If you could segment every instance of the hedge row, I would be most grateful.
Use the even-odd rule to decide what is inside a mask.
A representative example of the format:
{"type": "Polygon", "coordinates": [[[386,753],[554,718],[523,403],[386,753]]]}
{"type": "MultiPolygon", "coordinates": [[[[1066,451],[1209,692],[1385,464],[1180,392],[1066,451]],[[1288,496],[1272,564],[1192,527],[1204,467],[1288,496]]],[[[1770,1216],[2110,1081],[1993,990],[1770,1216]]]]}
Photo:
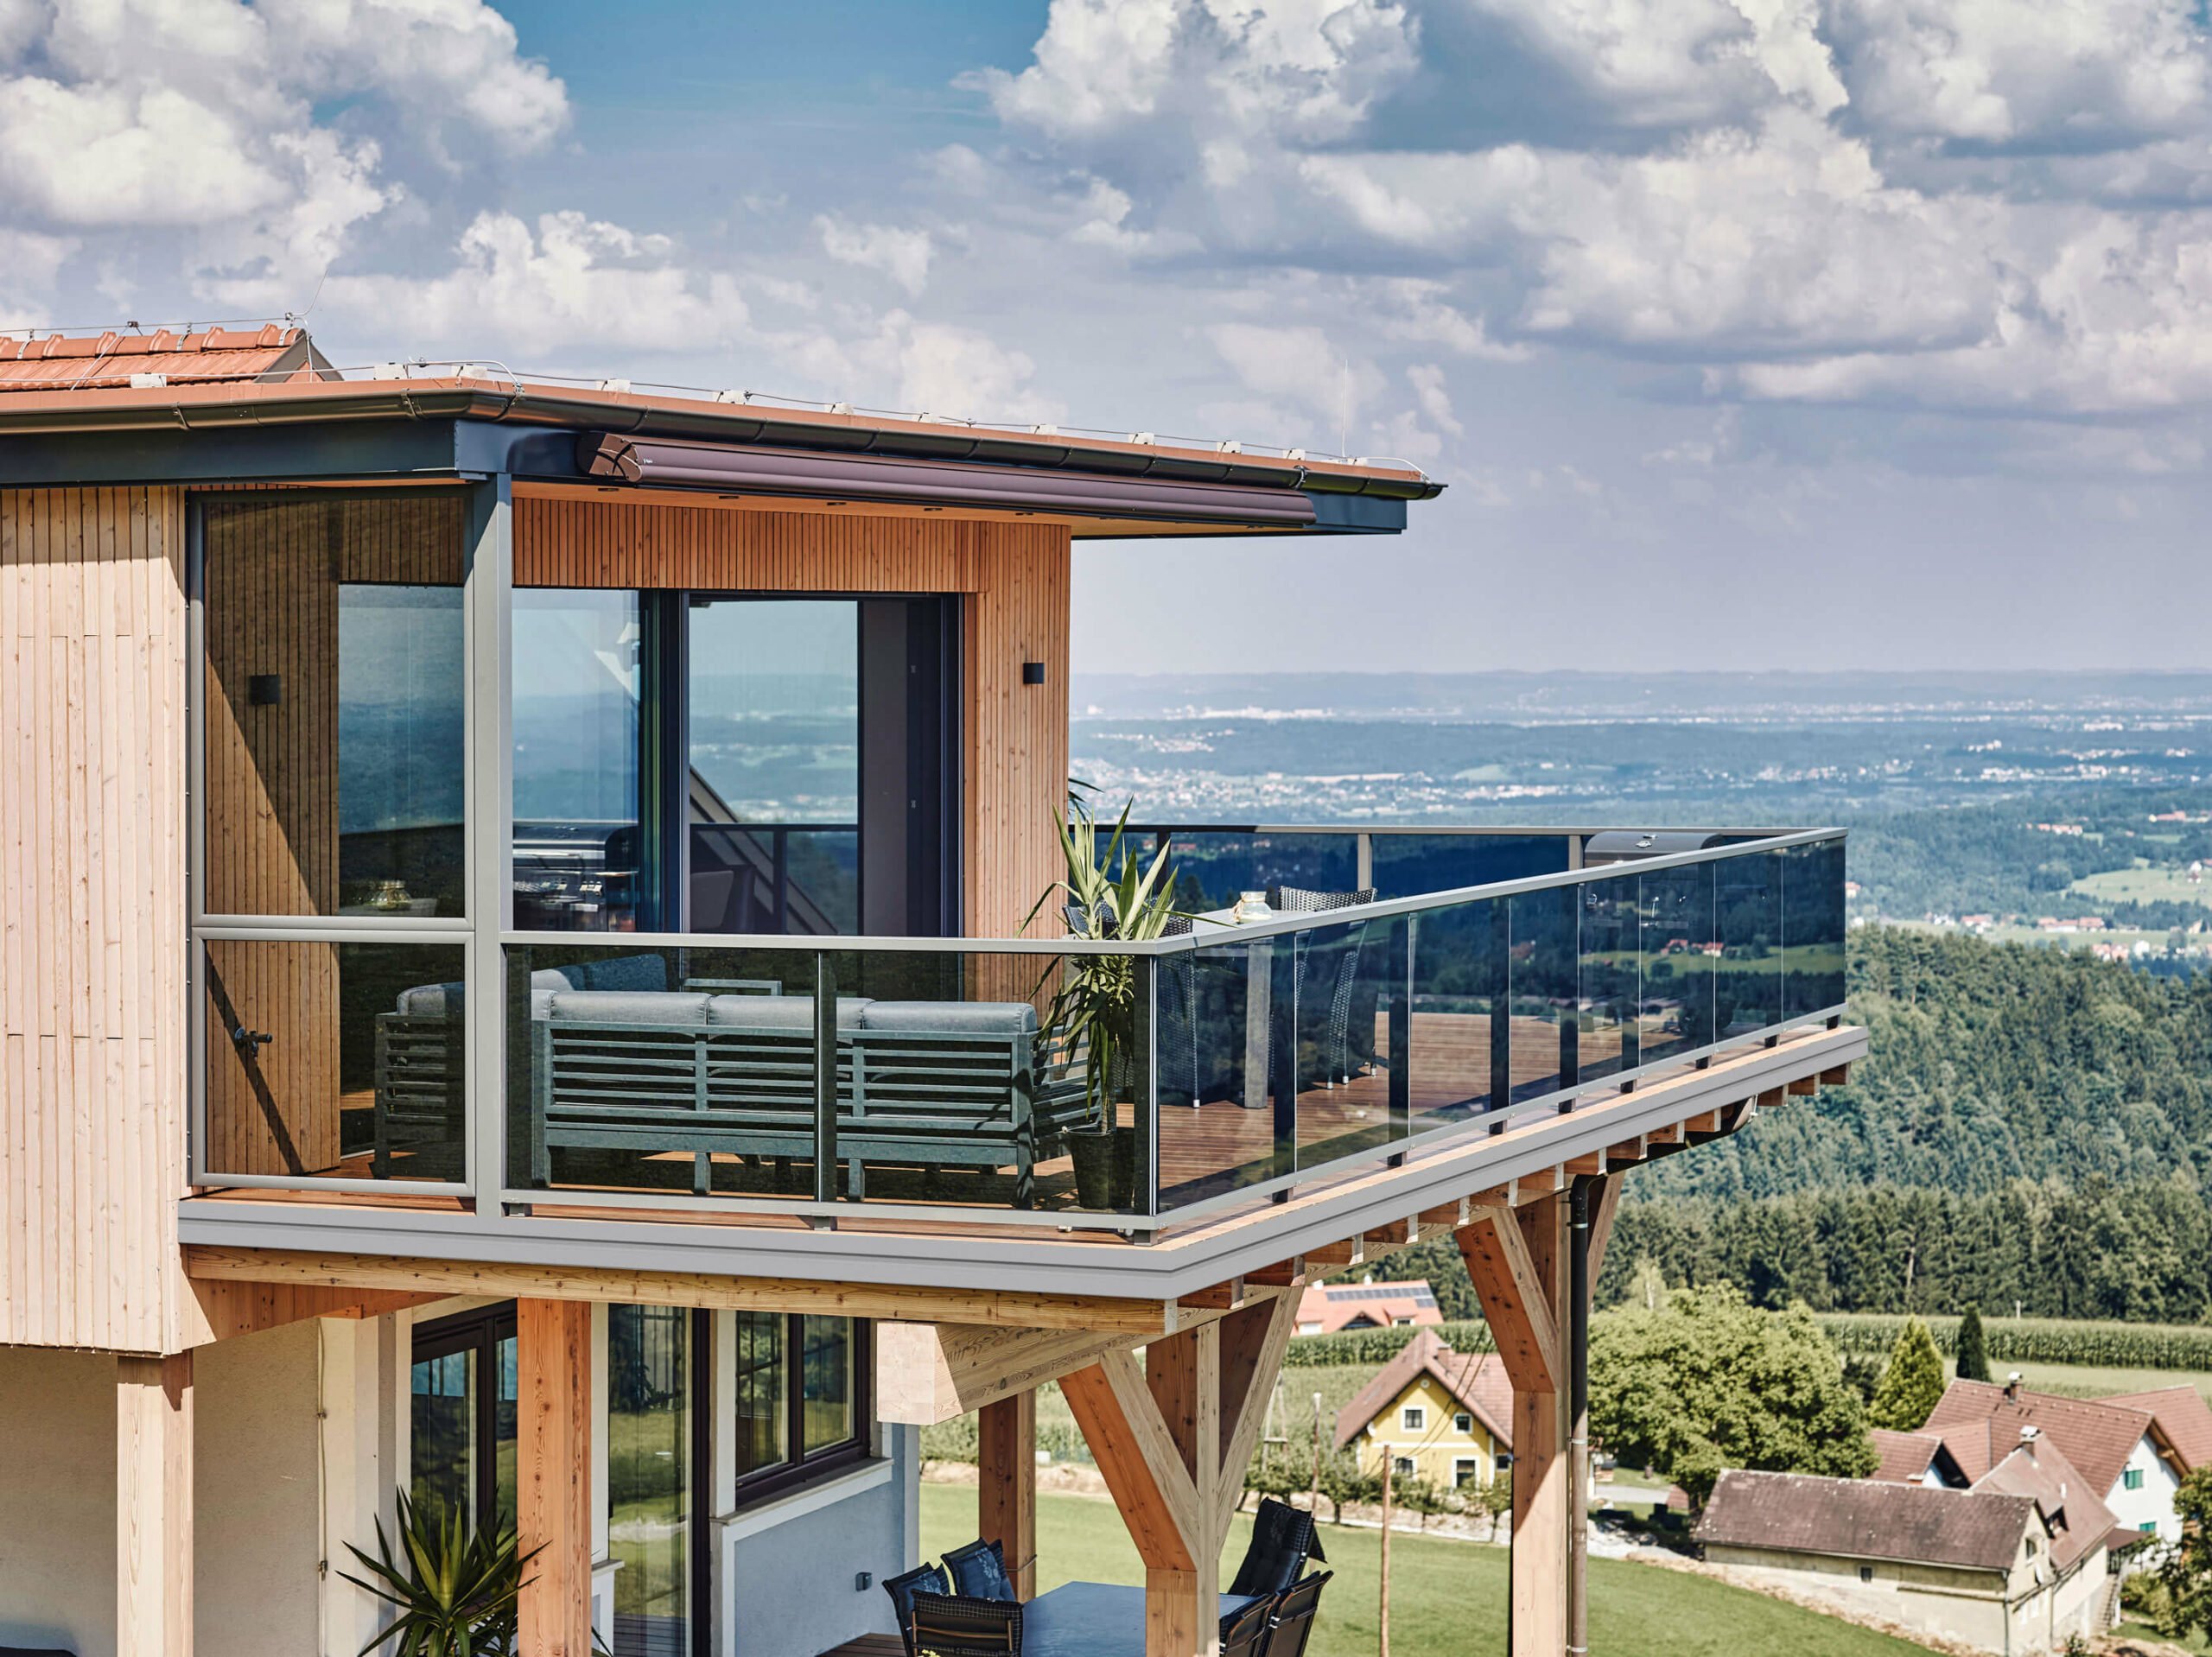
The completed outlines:
{"type": "MultiPolygon", "coordinates": [[[[1361,1365],[1382,1366],[1397,1355],[1417,1333],[1411,1328],[1394,1327],[1344,1330],[1333,1334],[1299,1336],[1291,1341],[1284,1361],[1287,1366],[1361,1365]]],[[[1476,1320],[1448,1321],[1434,1328],[1437,1334],[1448,1346],[1460,1352],[1488,1352],[1495,1349],[1487,1324],[1476,1320]]]]}
{"type": "MultiPolygon", "coordinates": [[[[1985,1318],[1985,1344],[1993,1366],[2006,1362],[2069,1364],[2107,1368],[2212,1371],[2212,1326],[2145,1324],[2075,1320],[1985,1318]]],[[[1844,1352],[1881,1356],[1890,1350],[1906,1322],[1902,1316],[1883,1314],[1817,1313],[1816,1321],[1844,1352]]],[[[1923,1317],[1945,1356],[1955,1355],[1958,1317],[1923,1317]]]]}
{"type": "MultiPolygon", "coordinates": [[[[1986,1349],[1992,1362],[2029,1362],[2168,1370],[2212,1370],[2212,1326],[2142,1324],[2075,1320],[1992,1318],[1984,1319],[1986,1349]]],[[[1416,1331],[1405,1328],[1358,1330],[1294,1338],[1285,1357],[1286,1366],[1352,1365],[1382,1366],[1402,1350],[1416,1331]]],[[[1882,1357],[1891,1350],[1906,1320],[1901,1316],[1870,1313],[1821,1313],[1815,1320],[1843,1352],[1882,1357]]],[[[1463,1353],[1494,1350],[1489,1327],[1479,1319],[1446,1322],[1435,1330],[1446,1344],[1463,1353]]],[[[1940,1349],[1947,1357],[1955,1355],[1957,1317],[1926,1317],[1940,1349]]]]}

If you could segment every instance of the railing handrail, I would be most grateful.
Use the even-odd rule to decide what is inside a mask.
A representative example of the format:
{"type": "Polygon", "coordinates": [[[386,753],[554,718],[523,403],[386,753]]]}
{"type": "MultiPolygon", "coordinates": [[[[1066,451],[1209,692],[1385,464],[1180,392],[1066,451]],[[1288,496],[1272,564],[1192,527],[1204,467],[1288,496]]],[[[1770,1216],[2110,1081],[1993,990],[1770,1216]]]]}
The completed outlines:
{"type": "Polygon", "coordinates": [[[1579,886],[1847,839],[1847,829],[1830,828],[1791,831],[1708,848],[1485,883],[1429,893],[1235,924],[1207,921],[1187,934],[1148,940],[879,936],[875,936],[639,932],[510,931],[501,933],[502,944],[535,946],[721,949],[817,954],[884,952],[1167,957],[1233,939],[1241,942],[1408,915],[1554,888],[1579,886]]]}

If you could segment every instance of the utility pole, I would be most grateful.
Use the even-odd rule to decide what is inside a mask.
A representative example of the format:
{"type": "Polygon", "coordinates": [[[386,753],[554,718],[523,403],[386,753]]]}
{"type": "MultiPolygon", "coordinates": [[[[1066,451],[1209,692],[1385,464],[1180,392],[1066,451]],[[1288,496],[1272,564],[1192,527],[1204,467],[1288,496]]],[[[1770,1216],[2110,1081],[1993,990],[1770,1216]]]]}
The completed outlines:
{"type": "Polygon", "coordinates": [[[1383,1447],[1382,1481],[1382,1527],[1380,1540],[1380,1591],[1378,1617],[1378,1657],[1389,1657],[1389,1584],[1392,1517],[1394,1453],[1387,1443],[1383,1447]]]}
{"type": "Polygon", "coordinates": [[[1313,1466],[1312,1486],[1309,1501],[1309,1508],[1317,1524],[1319,1517],[1319,1500],[1321,1467],[1321,1423],[1322,1394],[1317,1391],[1313,1394],[1313,1466]]]}

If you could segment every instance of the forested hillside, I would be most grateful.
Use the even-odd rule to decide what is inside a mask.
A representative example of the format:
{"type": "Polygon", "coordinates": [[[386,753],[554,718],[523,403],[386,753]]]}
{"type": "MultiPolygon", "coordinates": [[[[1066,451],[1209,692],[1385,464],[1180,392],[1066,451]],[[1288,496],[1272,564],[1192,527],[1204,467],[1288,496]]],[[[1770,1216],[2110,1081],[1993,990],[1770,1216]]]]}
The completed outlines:
{"type": "Polygon", "coordinates": [[[1853,932],[1849,994],[1853,1017],[1868,1028],[1872,1049],[1846,1089],[1826,1090],[1807,1107],[1770,1114],[1734,1137],[1634,1173],[1626,1194],[1637,1200],[1694,1196],[1731,1199],[1885,1185],[1928,1188],[1957,1195],[1998,1193],[2018,1179],[2159,1184],[2181,1173],[2194,1189],[2212,1182],[2212,980],[2163,981],[2079,954],[1867,927],[1853,932]]]}

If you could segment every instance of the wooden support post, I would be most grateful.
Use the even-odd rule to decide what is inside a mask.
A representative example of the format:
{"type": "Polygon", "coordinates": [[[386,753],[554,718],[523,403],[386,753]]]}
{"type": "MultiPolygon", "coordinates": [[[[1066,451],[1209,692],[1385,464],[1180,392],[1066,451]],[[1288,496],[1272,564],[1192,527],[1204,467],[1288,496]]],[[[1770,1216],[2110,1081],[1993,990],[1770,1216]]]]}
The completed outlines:
{"type": "Polygon", "coordinates": [[[1036,1443],[1035,1392],[1019,1393],[986,1405],[979,1413],[979,1517],[982,1540],[999,1542],[1016,1598],[1026,1603],[1035,1595],[1036,1443]]]}
{"type": "Polygon", "coordinates": [[[194,1363],[189,1351],[166,1358],[123,1357],[117,1363],[117,1533],[116,1571],[118,1657],[191,1657],[194,1635],[194,1363]]]}
{"type": "Polygon", "coordinates": [[[590,1469],[592,1411],[590,1397],[591,1309],[588,1302],[524,1298],[517,1301],[518,1430],[517,1464],[518,1544],[524,1555],[536,1551],[519,1602],[519,1647],[530,1657],[592,1657],[590,1469]]]}
{"type": "Polygon", "coordinates": [[[1259,1297],[1222,1318],[1150,1343],[1141,1367],[1133,1353],[1117,1349],[1062,1379],[1063,1390],[1146,1568],[1146,1657],[1209,1657],[1217,1644],[1219,1556],[1295,1319],[1297,1294],[1288,1290],[1259,1297]]]}
{"type": "Polygon", "coordinates": [[[1568,1197],[1555,1192],[1516,1209],[1487,1208],[1478,1210],[1458,1238],[1504,1366],[1513,1382],[1513,1508],[1510,1637],[1510,1657],[1560,1657],[1567,1640],[1567,1570],[1572,1510],[1569,1405],[1561,1329],[1568,1301],[1568,1197]]]}

